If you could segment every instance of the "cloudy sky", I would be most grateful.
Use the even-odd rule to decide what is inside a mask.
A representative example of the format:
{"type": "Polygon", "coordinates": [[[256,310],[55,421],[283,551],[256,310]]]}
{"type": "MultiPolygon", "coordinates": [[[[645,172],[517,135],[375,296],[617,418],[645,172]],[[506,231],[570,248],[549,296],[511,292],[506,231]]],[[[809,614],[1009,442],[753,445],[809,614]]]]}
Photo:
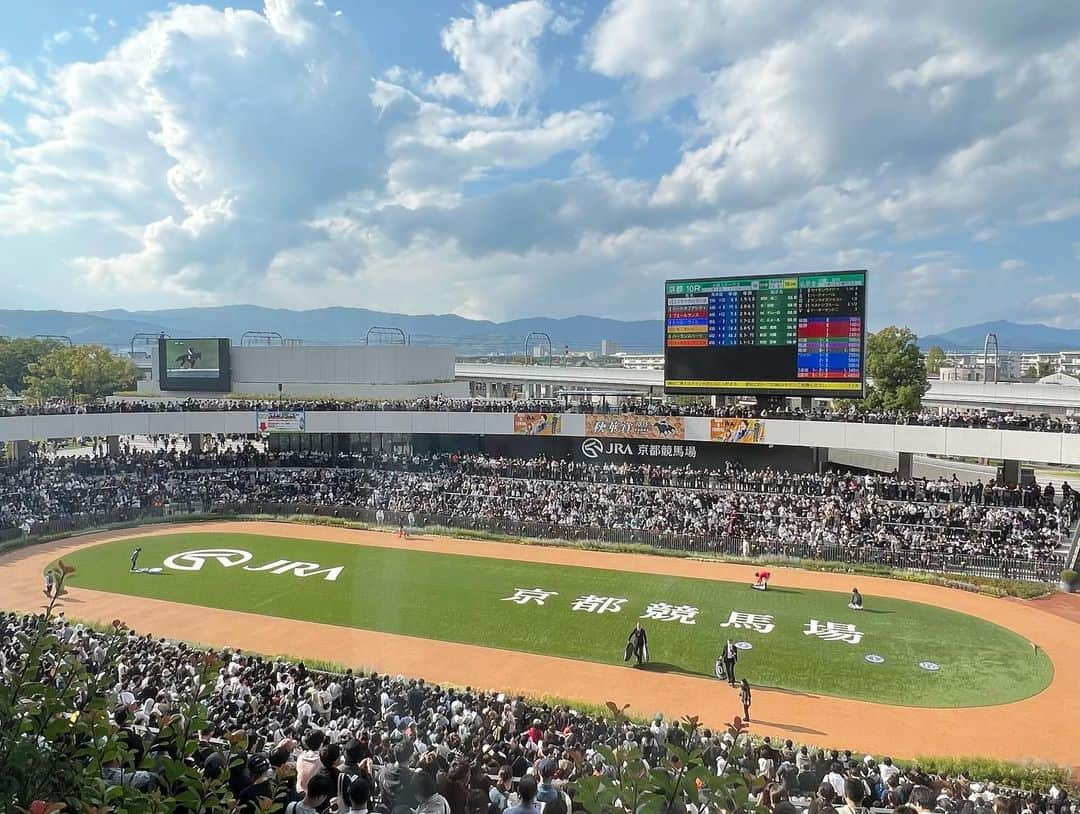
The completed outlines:
{"type": "Polygon", "coordinates": [[[1080,328],[1080,3],[1051,0],[888,0],[868,5],[790,0],[542,0],[484,5],[447,0],[237,0],[231,4],[171,5],[164,0],[37,0],[4,15],[0,45],[0,308],[155,308],[240,302],[300,308],[347,304],[414,313],[447,312],[494,319],[584,313],[625,318],[659,317],[662,280],[670,277],[865,267],[871,270],[871,323],[907,323],[922,333],[999,317],[1080,328]]]}

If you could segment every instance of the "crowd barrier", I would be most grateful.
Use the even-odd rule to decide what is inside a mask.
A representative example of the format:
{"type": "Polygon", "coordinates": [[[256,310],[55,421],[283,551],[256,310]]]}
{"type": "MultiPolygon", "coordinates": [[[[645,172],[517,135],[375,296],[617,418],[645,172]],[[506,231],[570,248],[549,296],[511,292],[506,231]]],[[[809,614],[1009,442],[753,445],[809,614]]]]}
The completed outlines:
{"type": "Polygon", "coordinates": [[[0,550],[29,537],[47,537],[130,523],[162,521],[171,518],[225,519],[247,515],[283,516],[300,515],[340,519],[388,526],[437,527],[544,540],[644,546],[660,551],[676,551],[708,557],[757,558],[787,558],[892,568],[896,569],[1048,583],[1057,583],[1064,564],[1062,556],[1033,560],[923,551],[898,551],[886,548],[860,546],[792,544],[776,541],[766,542],[737,536],[680,534],[634,529],[554,524],[541,521],[472,516],[407,514],[352,506],[331,506],[296,503],[256,503],[220,504],[186,503],[61,518],[20,530],[6,530],[12,534],[5,543],[0,530],[0,550]]]}

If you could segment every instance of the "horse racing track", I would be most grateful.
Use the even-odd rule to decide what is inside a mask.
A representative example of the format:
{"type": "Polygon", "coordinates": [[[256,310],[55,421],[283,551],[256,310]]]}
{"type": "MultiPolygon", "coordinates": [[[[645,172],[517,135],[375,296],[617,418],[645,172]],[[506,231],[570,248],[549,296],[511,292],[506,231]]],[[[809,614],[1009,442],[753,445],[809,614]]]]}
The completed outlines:
{"type": "Polygon", "coordinates": [[[775,568],[768,591],[753,591],[751,567],[688,560],[420,536],[401,540],[390,534],[278,523],[220,523],[156,528],[64,541],[0,558],[0,575],[15,588],[14,607],[40,605],[41,572],[59,557],[74,567],[67,615],[104,622],[121,617],[138,630],[207,644],[310,658],[447,682],[598,703],[614,701],[636,713],[696,714],[716,725],[739,713],[737,693],[714,676],[714,664],[727,638],[739,648],[736,674],[754,687],[753,730],[817,745],[845,747],[906,757],[957,753],[1076,762],[1067,732],[1080,723],[1080,707],[1066,687],[1080,675],[1075,623],[1031,603],[994,599],[943,588],[878,579],[775,568]],[[650,662],[639,667],[623,662],[626,637],[637,621],[648,631],[650,662]],[[853,586],[865,595],[865,609],[854,612],[847,605],[853,586]],[[136,571],[131,569],[130,554],[141,547],[136,571]]]}

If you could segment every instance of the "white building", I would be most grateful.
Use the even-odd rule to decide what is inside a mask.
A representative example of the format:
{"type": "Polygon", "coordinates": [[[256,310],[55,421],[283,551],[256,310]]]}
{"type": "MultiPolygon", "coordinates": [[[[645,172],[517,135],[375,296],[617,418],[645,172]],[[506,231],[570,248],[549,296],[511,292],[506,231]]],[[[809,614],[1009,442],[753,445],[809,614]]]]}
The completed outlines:
{"type": "Polygon", "coordinates": [[[1076,350],[1070,351],[1061,351],[1059,355],[1058,366],[1057,371],[1070,376],[1076,377],[1080,376],[1080,351],[1076,350]]]}
{"type": "Polygon", "coordinates": [[[1022,354],[1021,359],[1022,369],[1025,373],[1030,370],[1038,370],[1041,365],[1049,365],[1050,372],[1057,372],[1057,368],[1059,359],[1059,353],[1039,352],[1041,353],[1026,353],[1022,354]]]}
{"type": "MultiPolygon", "coordinates": [[[[233,394],[252,397],[326,397],[376,399],[409,399],[427,396],[465,397],[469,395],[469,383],[455,379],[455,352],[452,348],[409,345],[297,346],[234,346],[230,347],[227,391],[233,394]]],[[[184,390],[165,390],[162,386],[158,348],[153,346],[149,378],[138,382],[139,396],[163,396],[179,398],[221,397],[221,392],[199,393],[196,385],[184,390]]]]}
{"type": "MultiPolygon", "coordinates": [[[[961,371],[967,370],[976,371],[979,375],[963,373],[959,373],[951,380],[964,381],[983,381],[987,370],[987,358],[981,350],[977,352],[952,352],[946,353],[946,362],[943,368],[948,367],[961,371]]],[[[1002,381],[1019,380],[1022,374],[1023,366],[1023,359],[1021,355],[1013,353],[999,353],[997,357],[997,380],[1002,381]]],[[[989,354],[989,365],[993,366],[994,354],[989,354]]]]}
{"type": "Polygon", "coordinates": [[[1063,373],[1070,376],[1080,376],[1080,350],[1062,350],[1057,352],[1029,353],[1022,354],[1022,364],[1023,370],[1036,369],[1041,365],[1048,365],[1050,373],[1063,373]]]}
{"type": "Polygon", "coordinates": [[[940,382],[951,382],[962,381],[967,382],[980,381],[984,381],[985,371],[984,367],[976,367],[968,365],[944,365],[940,368],[939,375],[940,382]]]}
{"type": "Polygon", "coordinates": [[[637,370],[656,370],[663,369],[664,365],[664,354],[639,354],[617,353],[615,355],[620,361],[623,368],[637,370]]]}

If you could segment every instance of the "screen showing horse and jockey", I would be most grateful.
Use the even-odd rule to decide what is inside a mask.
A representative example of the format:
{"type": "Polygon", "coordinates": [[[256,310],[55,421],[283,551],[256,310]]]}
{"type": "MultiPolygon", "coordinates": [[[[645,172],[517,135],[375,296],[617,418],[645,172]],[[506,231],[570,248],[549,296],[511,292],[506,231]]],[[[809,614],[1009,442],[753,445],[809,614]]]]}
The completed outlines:
{"type": "Polygon", "coordinates": [[[215,391],[228,391],[230,387],[229,340],[213,338],[205,339],[183,339],[161,338],[159,342],[159,366],[162,390],[215,391]]]}

